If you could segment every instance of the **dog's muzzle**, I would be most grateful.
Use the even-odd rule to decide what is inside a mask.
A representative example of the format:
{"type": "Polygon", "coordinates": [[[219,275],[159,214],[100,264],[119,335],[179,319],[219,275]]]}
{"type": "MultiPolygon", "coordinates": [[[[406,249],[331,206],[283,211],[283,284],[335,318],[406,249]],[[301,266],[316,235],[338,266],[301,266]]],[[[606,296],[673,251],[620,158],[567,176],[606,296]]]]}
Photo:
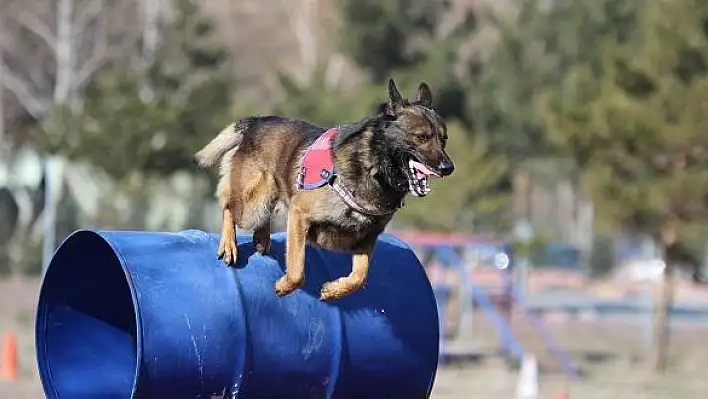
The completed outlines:
{"type": "Polygon", "coordinates": [[[413,195],[420,197],[426,196],[431,190],[429,186],[428,179],[430,176],[437,177],[441,177],[440,174],[434,171],[422,163],[411,158],[408,162],[407,177],[408,178],[409,190],[413,195]]]}

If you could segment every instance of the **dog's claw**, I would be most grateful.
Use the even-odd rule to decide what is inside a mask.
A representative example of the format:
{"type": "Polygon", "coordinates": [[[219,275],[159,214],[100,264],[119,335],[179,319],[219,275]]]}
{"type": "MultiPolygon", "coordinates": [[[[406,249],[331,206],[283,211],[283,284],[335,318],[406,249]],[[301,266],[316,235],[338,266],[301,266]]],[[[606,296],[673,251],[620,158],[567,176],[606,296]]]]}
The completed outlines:
{"type": "Polygon", "coordinates": [[[348,283],[350,282],[344,278],[339,278],[339,279],[325,283],[322,287],[320,295],[320,300],[326,301],[339,299],[356,291],[356,287],[348,283]]]}
{"type": "Polygon", "coordinates": [[[219,248],[217,252],[217,258],[221,260],[223,259],[224,263],[229,266],[236,264],[238,250],[237,246],[234,240],[228,240],[222,238],[220,241],[219,248]]]}
{"type": "Polygon", "coordinates": [[[304,282],[296,283],[291,282],[286,275],[280,278],[275,284],[274,289],[277,295],[281,297],[290,294],[303,285],[304,282]]]}

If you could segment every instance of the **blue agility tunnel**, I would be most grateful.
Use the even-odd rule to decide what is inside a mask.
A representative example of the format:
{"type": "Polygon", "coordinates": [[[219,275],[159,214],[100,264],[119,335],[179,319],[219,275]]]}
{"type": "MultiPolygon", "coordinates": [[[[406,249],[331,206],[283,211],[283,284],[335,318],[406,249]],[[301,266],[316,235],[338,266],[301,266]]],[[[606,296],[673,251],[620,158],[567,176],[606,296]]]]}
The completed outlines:
{"type": "Polygon", "coordinates": [[[59,247],[46,272],[40,292],[36,326],[37,361],[46,397],[56,399],[107,398],[214,398],[428,398],[437,369],[439,332],[435,298],[422,266],[407,245],[390,235],[381,235],[374,254],[367,285],[359,291],[336,302],[319,301],[319,289],[324,282],[350,273],[351,255],[307,247],[306,286],[283,299],[274,294],[273,285],[284,272],[285,234],[274,234],[270,256],[257,255],[250,236],[239,236],[238,266],[231,269],[215,258],[219,236],[193,230],[175,233],[94,231],[83,230],[73,233],[59,247]]]}

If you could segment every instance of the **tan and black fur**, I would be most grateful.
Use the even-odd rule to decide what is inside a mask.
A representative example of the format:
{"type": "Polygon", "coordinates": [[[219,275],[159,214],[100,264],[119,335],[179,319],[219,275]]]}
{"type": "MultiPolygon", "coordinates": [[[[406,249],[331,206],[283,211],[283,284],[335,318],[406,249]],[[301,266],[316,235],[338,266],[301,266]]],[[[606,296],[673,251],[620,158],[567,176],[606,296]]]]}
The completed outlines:
{"type": "MultiPolygon", "coordinates": [[[[301,120],[276,116],[246,117],[228,126],[194,156],[194,160],[201,168],[220,164],[220,177],[216,194],[221,205],[223,221],[218,256],[228,264],[235,263],[237,255],[236,228],[253,231],[257,250],[266,254],[270,246],[270,220],[277,205],[284,205],[287,210],[286,274],[275,283],[275,291],[280,296],[287,295],[301,286],[305,278],[305,247],[307,243],[336,251],[353,253],[353,267],[349,275],[323,285],[320,299],[327,300],[340,298],[361,288],[366,281],[369,263],[377,237],[394,215],[373,216],[357,212],[347,205],[331,187],[327,186],[312,190],[298,190],[296,184],[300,159],[304,152],[326,129],[301,120]]],[[[342,126],[334,141],[334,159],[339,181],[353,192],[358,203],[372,209],[395,210],[409,190],[406,174],[407,160],[414,157],[445,176],[453,172],[453,165],[445,150],[447,135],[445,122],[432,107],[432,95],[427,84],[421,83],[415,101],[409,102],[400,95],[394,81],[389,80],[389,100],[381,105],[376,113],[358,122],[342,126]]]]}

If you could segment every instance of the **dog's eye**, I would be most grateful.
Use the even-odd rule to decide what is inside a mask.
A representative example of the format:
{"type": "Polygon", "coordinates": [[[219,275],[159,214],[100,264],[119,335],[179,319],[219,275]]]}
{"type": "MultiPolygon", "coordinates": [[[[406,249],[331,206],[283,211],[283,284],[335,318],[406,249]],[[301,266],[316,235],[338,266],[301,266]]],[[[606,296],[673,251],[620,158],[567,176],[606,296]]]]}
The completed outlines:
{"type": "Polygon", "coordinates": [[[422,142],[426,142],[430,140],[431,138],[431,136],[429,135],[422,135],[417,138],[422,142]]]}

